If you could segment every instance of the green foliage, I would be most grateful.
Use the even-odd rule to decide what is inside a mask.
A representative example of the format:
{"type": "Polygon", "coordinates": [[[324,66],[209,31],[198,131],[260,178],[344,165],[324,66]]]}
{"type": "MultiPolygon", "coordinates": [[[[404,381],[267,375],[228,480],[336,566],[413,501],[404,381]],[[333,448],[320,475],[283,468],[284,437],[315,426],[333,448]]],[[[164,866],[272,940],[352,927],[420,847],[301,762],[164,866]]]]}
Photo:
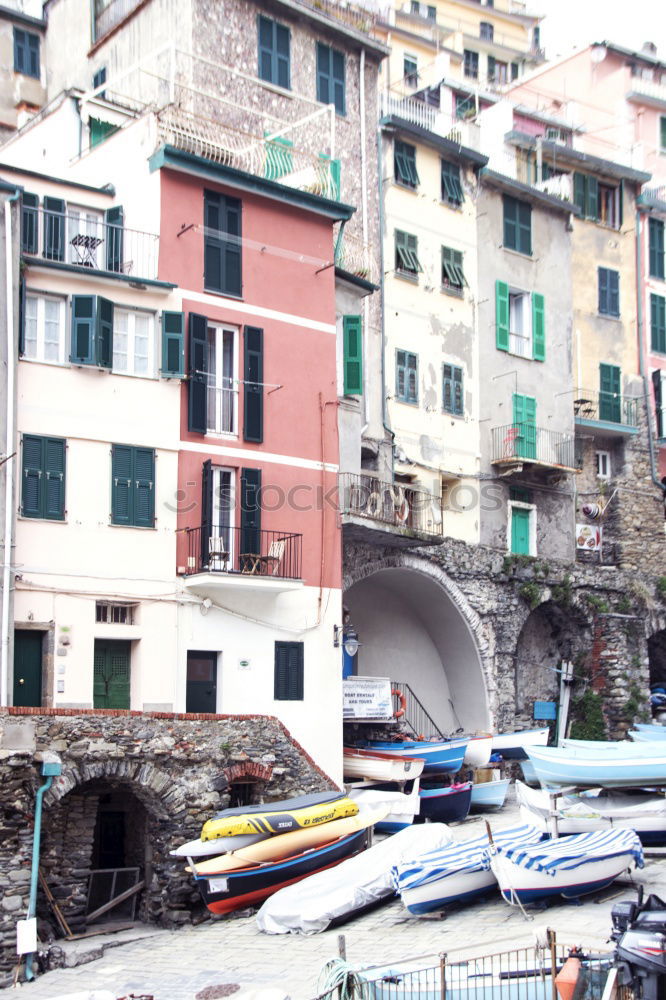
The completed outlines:
{"type": "Polygon", "coordinates": [[[541,602],[541,587],[534,581],[523,584],[519,589],[519,594],[533,611],[541,602]]]}
{"type": "Polygon", "coordinates": [[[573,591],[571,577],[567,574],[560,585],[555,585],[551,591],[551,595],[553,602],[564,608],[571,608],[573,601],[573,591]]]}
{"type": "Polygon", "coordinates": [[[656,586],[658,594],[662,599],[666,599],[666,576],[662,576],[658,578],[656,586]]]}
{"type": "Polygon", "coordinates": [[[602,697],[588,688],[580,697],[573,699],[571,709],[571,722],[570,737],[574,739],[580,739],[602,741],[607,738],[605,721],[603,713],[602,697]]]}
{"type": "Polygon", "coordinates": [[[631,601],[625,593],[619,600],[617,604],[617,611],[624,614],[629,613],[631,609],[631,601]]]}
{"type": "Polygon", "coordinates": [[[584,599],[590,608],[598,613],[606,613],[610,611],[610,607],[607,601],[597,595],[591,594],[584,594],[584,599]]]}
{"type": "Polygon", "coordinates": [[[629,696],[623,707],[623,714],[629,718],[633,722],[637,716],[642,715],[646,709],[644,692],[637,684],[633,684],[630,688],[629,692],[629,696]]]}

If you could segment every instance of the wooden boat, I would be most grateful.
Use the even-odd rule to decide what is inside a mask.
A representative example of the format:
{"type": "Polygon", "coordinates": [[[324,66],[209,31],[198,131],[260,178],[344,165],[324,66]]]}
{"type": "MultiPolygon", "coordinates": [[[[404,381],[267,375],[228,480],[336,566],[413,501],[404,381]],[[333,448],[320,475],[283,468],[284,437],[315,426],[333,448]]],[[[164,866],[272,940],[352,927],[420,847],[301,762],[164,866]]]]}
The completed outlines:
{"type": "Polygon", "coordinates": [[[218,914],[256,905],[278,890],[312,874],[334,866],[367,848],[370,828],[386,814],[384,809],[377,809],[306,830],[296,830],[249,847],[194,866],[193,875],[205,904],[211,912],[218,914]],[[319,843],[313,844],[314,835],[319,835],[319,843]],[[272,857],[266,853],[270,845],[272,857]],[[326,834],[328,839],[323,839],[321,834],[326,834]]]}
{"type": "Polygon", "coordinates": [[[372,741],[367,744],[367,748],[401,758],[408,757],[417,757],[425,759],[423,772],[454,773],[459,770],[462,765],[468,742],[467,738],[440,741],[412,741],[386,742],[372,741]]]}
{"type": "Polygon", "coordinates": [[[349,794],[352,799],[358,803],[361,809],[386,807],[388,811],[386,816],[376,824],[377,831],[384,833],[395,833],[412,825],[420,810],[419,785],[420,779],[416,778],[413,782],[410,790],[398,791],[393,784],[384,784],[372,787],[362,787],[351,789],[349,794]]]}
{"type": "Polygon", "coordinates": [[[481,811],[492,808],[501,808],[504,804],[510,783],[512,779],[507,778],[503,779],[499,778],[493,780],[481,782],[474,782],[471,794],[471,803],[470,807],[471,811],[477,810],[481,811]]]}
{"type": "Polygon", "coordinates": [[[567,741],[564,747],[528,747],[527,752],[542,785],[570,785],[578,787],[637,787],[666,785],[666,745],[659,741],[652,743],[631,744],[627,741],[620,743],[596,743],[584,741],[567,741]]]}
{"type": "Polygon", "coordinates": [[[524,903],[559,895],[568,898],[576,898],[608,886],[624,871],[644,866],[642,848],[638,837],[633,830],[609,830],[563,837],[556,840],[543,841],[536,845],[513,845],[493,844],[488,854],[490,864],[504,899],[510,903],[524,903]]]}
{"type": "Polygon", "coordinates": [[[458,822],[465,819],[470,809],[472,790],[472,782],[465,782],[446,786],[436,785],[422,785],[419,792],[420,808],[416,822],[424,822],[428,820],[435,822],[446,823],[458,822]]]}
{"type": "Polygon", "coordinates": [[[342,793],[337,791],[308,795],[297,798],[262,804],[255,807],[243,806],[224,810],[205,823],[201,832],[201,840],[206,841],[224,837],[256,833],[282,833],[330,822],[335,819],[355,815],[359,807],[342,793]]]}
{"type": "Polygon", "coordinates": [[[526,747],[537,746],[547,746],[549,731],[548,727],[509,733],[495,734],[492,738],[492,753],[500,753],[504,759],[526,759],[526,747]]]}
{"type": "Polygon", "coordinates": [[[353,747],[344,747],[343,752],[343,771],[346,778],[358,778],[383,782],[400,782],[419,777],[423,770],[425,763],[425,758],[400,757],[390,754],[353,747]]]}

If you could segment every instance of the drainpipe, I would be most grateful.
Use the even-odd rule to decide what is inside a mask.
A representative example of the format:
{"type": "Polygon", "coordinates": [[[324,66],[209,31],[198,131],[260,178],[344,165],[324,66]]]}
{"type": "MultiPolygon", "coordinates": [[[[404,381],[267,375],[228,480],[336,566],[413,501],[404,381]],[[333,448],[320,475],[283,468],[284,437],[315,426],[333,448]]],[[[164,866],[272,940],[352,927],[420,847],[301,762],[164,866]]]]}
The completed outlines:
{"type": "Polygon", "coordinates": [[[385,320],[385,285],[384,266],[385,262],[384,251],[384,216],[383,185],[382,136],[381,126],[377,126],[378,193],[379,197],[379,238],[380,260],[380,283],[381,287],[380,300],[380,317],[381,375],[381,385],[382,423],[384,430],[391,436],[391,481],[393,481],[395,452],[395,434],[390,427],[387,420],[385,359],[386,343],[385,320]]]}
{"type": "MultiPolygon", "coordinates": [[[[46,782],[39,788],[36,795],[33,842],[32,861],[29,901],[27,919],[35,918],[36,908],[39,869],[42,808],[43,795],[50,789],[54,777],[61,774],[61,764],[53,762],[43,762],[41,770],[42,776],[47,778],[46,782]]],[[[27,980],[34,980],[33,963],[33,953],[28,953],[26,957],[25,975],[27,980]]]]}
{"type": "MultiPolygon", "coordinates": [[[[365,255],[368,245],[368,220],[367,187],[366,136],[365,81],[365,71],[366,53],[363,47],[360,54],[359,71],[360,128],[361,174],[361,201],[362,223],[362,236],[365,255]]],[[[367,352],[369,321],[369,304],[368,297],[366,294],[363,304],[365,335],[363,339],[363,347],[365,355],[363,369],[364,375],[363,412],[364,425],[362,429],[363,434],[368,425],[368,413],[367,370],[367,352]]]]}
{"type": "Polygon", "coordinates": [[[654,443],[649,381],[645,355],[643,307],[642,254],[642,213],[637,207],[636,214],[636,272],[637,294],[637,316],[639,359],[639,369],[643,382],[646,410],[651,476],[653,482],[661,491],[662,495],[666,494],[666,488],[659,478],[656,463],[654,443]]]}

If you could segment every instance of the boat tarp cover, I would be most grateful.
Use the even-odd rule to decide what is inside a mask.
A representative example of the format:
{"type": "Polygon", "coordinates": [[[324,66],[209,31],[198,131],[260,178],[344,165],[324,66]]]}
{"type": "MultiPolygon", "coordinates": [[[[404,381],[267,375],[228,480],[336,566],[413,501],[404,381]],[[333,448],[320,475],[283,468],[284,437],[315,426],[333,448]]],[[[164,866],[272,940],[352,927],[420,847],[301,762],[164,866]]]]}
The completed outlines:
{"type": "MultiPolygon", "coordinates": [[[[394,865],[392,874],[395,887],[398,892],[414,888],[464,872],[488,870],[487,854],[489,846],[489,837],[485,834],[479,837],[450,844],[419,856],[414,860],[394,865]]],[[[541,840],[543,833],[532,825],[521,825],[492,833],[495,844],[534,844],[541,840]]]]}
{"type": "Polygon", "coordinates": [[[545,841],[535,845],[503,844],[496,844],[496,851],[518,867],[554,874],[558,871],[574,869],[586,863],[610,858],[629,853],[633,856],[637,868],[644,867],[643,850],[637,834],[632,830],[605,830],[562,837],[557,840],[545,841]]]}
{"type": "Polygon", "coordinates": [[[312,793],[291,799],[262,803],[254,806],[250,805],[239,806],[223,810],[214,814],[213,819],[219,819],[242,815],[249,815],[253,813],[284,812],[301,809],[332,802],[345,797],[345,793],[336,789],[318,793],[312,793]]]}
{"type": "Polygon", "coordinates": [[[378,843],[369,849],[331,869],[317,873],[293,885],[280,890],[264,902],[256,916],[257,925],[261,931],[274,934],[293,933],[313,934],[326,930],[330,923],[395,893],[390,871],[394,865],[450,842],[454,836],[445,824],[432,823],[406,828],[378,843]]]}
{"type": "MultiPolygon", "coordinates": [[[[629,794],[618,791],[605,790],[598,793],[562,795],[556,798],[556,809],[558,818],[603,819],[610,821],[638,819],[647,816],[662,816],[666,819],[666,797],[662,795],[648,794],[629,794]]],[[[551,813],[550,797],[547,791],[531,789],[517,780],[515,784],[518,804],[538,816],[547,819],[551,813]]]]}

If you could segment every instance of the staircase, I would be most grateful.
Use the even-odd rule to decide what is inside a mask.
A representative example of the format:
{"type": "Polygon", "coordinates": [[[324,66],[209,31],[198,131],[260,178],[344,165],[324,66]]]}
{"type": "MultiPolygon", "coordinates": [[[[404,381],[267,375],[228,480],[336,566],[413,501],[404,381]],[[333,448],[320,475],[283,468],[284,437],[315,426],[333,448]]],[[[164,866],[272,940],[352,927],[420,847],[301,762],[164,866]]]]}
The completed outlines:
{"type": "MultiPolygon", "coordinates": [[[[404,723],[414,738],[428,740],[434,738],[441,739],[445,738],[439,728],[408,684],[397,681],[391,681],[392,691],[399,691],[404,698],[405,710],[404,715],[400,717],[400,721],[404,723]]],[[[401,700],[394,694],[394,710],[398,711],[402,707],[401,700]]]]}

